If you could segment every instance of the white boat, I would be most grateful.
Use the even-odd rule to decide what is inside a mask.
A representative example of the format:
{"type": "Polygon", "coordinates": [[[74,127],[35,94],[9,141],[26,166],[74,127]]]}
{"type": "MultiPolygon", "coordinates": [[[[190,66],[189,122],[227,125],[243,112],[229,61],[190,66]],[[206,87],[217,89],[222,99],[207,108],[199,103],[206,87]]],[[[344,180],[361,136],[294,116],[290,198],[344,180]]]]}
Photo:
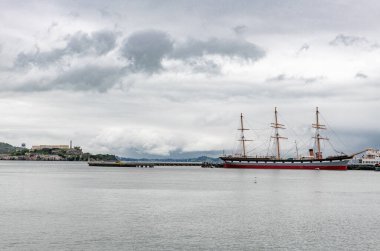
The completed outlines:
{"type": "Polygon", "coordinates": [[[380,164],[380,150],[375,149],[371,148],[368,148],[361,156],[357,156],[351,160],[349,164],[352,165],[375,166],[376,164],[380,164]]]}

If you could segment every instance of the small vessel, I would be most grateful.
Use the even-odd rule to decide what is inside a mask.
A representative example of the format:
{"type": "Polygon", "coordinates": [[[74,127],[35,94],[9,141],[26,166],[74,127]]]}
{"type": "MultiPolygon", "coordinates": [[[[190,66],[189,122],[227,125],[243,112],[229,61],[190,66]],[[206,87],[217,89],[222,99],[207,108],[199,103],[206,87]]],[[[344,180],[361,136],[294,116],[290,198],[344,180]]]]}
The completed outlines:
{"type": "Polygon", "coordinates": [[[249,129],[244,128],[243,119],[243,114],[240,115],[240,128],[238,129],[241,133],[240,139],[242,152],[238,155],[221,156],[220,158],[224,161],[224,168],[242,168],[265,169],[299,169],[322,170],[347,170],[347,166],[350,159],[352,159],[354,155],[341,154],[336,156],[323,157],[321,149],[321,140],[329,140],[326,138],[321,136],[320,131],[326,129],[325,125],[320,124],[318,106],[316,109],[316,122],[312,126],[315,130],[315,135],[314,137],[317,150],[316,154],[313,149],[309,149],[309,156],[290,158],[282,158],[280,150],[280,140],[287,138],[280,136],[279,129],[285,129],[285,125],[278,123],[278,112],[276,107],[275,110],[275,120],[271,125],[274,129],[274,135],[271,137],[275,140],[276,150],[276,156],[264,156],[260,157],[256,156],[248,156],[246,149],[246,141],[252,141],[245,138],[244,131],[249,129]]]}
{"type": "Polygon", "coordinates": [[[372,166],[379,165],[380,163],[380,150],[378,150],[373,148],[369,148],[364,151],[364,153],[360,157],[356,157],[351,160],[350,163],[350,164],[354,165],[363,166],[372,166]]]}

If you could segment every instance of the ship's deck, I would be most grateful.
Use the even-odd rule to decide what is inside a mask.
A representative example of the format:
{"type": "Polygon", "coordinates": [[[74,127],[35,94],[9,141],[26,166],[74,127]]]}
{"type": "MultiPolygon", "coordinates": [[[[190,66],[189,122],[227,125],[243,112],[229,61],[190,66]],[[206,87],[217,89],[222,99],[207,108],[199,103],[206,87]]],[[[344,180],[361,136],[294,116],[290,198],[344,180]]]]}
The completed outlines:
{"type": "Polygon", "coordinates": [[[260,158],[254,157],[243,157],[227,156],[223,156],[219,158],[223,160],[223,161],[228,162],[238,162],[267,163],[326,163],[338,161],[348,160],[352,158],[353,157],[345,155],[343,156],[335,156],[322,159],[277,159],[258,157],[260,158]]]}

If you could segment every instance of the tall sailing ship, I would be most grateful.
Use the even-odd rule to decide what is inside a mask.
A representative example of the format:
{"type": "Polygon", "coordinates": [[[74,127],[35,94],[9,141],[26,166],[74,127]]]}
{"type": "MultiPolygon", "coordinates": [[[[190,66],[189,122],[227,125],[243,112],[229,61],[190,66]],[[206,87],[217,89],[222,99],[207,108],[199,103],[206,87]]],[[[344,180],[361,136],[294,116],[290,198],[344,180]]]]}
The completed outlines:
{"type": "Polygon", "coordinates": [[[334,156],[323,157],[321,149],[321,140],[327,140],[327,138],[321,136],[320,131],[326,129],[325,125],[320,124],[319,113],[318,106],[316,109],[316,122],[312,126],[315,130],[315,134],[314,138],[317,151],[315,154],[313,148],[309,149],[309,156],[290,158],[282,158],[280,148],[280,140],[287,138],[280,136],[279,129],[285,129],[285,125],[278,123],[278,112],[276,107],[275,110],[275,116],[274,123],[270,123],[274,130],[274,134],[272,137],[274,140],[276,148],[276,156],[271,156],[255,157],[247,155],[246,142],[251,140],[245,139],[244,131],[250,129],[244,128],[243,119],[243,114],[240,115],[240,128],[241,136],[239,140],[241,143],[242,153],[238,155],[232,156],[233,155],[219,157],[224,161],[224,168],[242,168],[265,169],[299,169],[322,170],[347,170],[347,166],[350,159],[352,159],[354,155],[349,156],[345,154],[334,156]]]}

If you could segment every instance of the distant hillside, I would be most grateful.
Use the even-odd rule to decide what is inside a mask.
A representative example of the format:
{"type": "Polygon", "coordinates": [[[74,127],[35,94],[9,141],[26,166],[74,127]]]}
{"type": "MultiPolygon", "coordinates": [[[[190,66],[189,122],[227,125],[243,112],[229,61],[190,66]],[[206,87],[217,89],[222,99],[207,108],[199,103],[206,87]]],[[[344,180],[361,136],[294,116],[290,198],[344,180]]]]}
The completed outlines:
{"type": "Polygon", "coordinates": [[[7,143],[0,142],[0,154],[8,154],[13,152],[18,149],[18,148],[11,145],[7,143]]]}

